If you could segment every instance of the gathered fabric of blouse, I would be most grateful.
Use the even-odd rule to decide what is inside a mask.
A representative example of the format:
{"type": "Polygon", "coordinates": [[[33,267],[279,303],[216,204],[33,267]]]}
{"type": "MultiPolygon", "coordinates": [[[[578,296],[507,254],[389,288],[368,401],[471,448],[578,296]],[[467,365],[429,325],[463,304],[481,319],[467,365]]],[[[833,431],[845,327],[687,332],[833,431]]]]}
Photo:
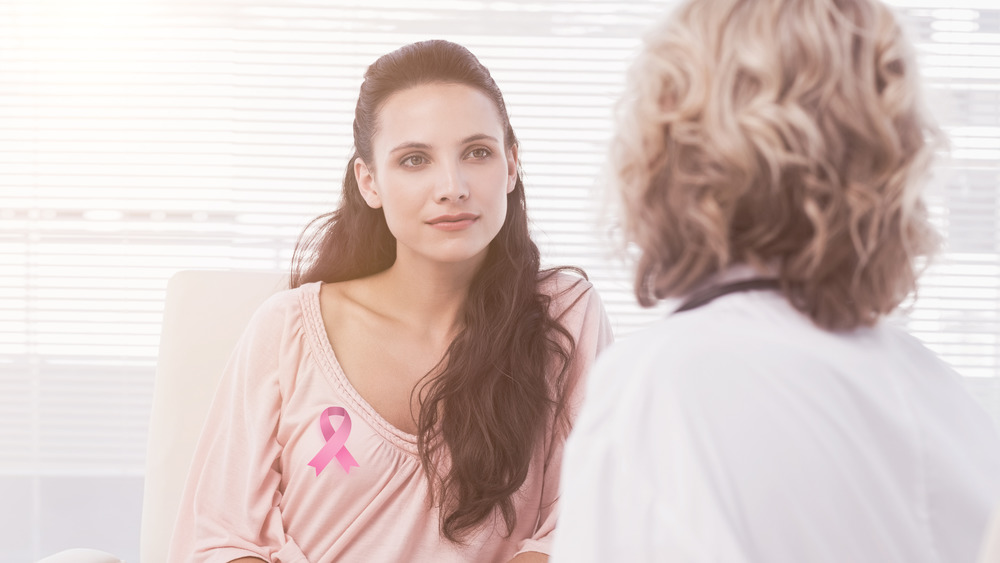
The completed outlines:
{"type": "MultiPolygon", "coordinates": [[[[334,561],[394,562],[399,561],[505,561],[524,551],[548,552],[557,512],[558,481],[565,433],[553,424],[536,446],[525,482],[515,495],[516,527],[508,538],[502,518],[490,520],[469,535],[461,546],[440,535],[438,509],[429,505],[429,486],[417,454],[416,436],[399,430],[379,415],[349,383],[328,340],[320,312],[318,281],[276,294],[260,307],[238,344],[224,374],[194,456],[167,561],[219,563],[250,555],[277,563],[326,563],[334,561]]],[[[572,417],[582,400],[581,378],[611,336],[610,325],[599,298],[589,283],[561,272],[542,283],[540,290],[552,296],[550,311],[575,339],[576,346],[567,377],[568,411],[572,417]]]]}

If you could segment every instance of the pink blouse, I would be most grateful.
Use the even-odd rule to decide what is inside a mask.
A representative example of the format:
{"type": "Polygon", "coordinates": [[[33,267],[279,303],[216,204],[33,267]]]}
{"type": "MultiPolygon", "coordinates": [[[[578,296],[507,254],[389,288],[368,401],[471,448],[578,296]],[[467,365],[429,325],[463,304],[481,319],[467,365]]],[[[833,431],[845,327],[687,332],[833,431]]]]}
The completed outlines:
{"type": "MultiPolygon", "coordinates": [[[[319,281],[274,295],[256,313],[231,358],[215,398],[193,460],[168,555],[168,562],[227,562],[247,555],[282,563],[349,561],[370,562],[425,561],[506,561],[522,551],[548,552],[555,521],[561,458],[565,436],[551,428],[537,448],[524,484],[515,496],[517,526],[507,539],[502,521],[491,522],[469,536],[465,545],[457,545],[440,536],[438,508],[428,506],[428,485],[417,454],[416,437],[389,424],[362,398],[345,377],[326,335],[319,305],[319,281]]],[[[561,273],[541,286],[553,297],[551,309],[576,340],[576,350],[568,377],[570,414],[574,415],[582,400],[583,385],[578,384],[601,349],[611,342],[611,328],[598,296],[589,283],[561,273]]]]}

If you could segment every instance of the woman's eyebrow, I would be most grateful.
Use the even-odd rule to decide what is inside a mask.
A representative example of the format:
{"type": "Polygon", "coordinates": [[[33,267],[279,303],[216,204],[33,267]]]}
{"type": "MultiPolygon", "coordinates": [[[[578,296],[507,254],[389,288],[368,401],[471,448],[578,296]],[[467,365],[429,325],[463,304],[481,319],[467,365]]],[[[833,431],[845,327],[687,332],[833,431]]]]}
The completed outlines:
{"type": "Polygon", "coordinates": [[[428,150],[432,146],[425,143],[415,142],[405,142],[398,145],[390,150],[390,154],[392,154],[402,150],[417,149],[424,150],[428,150]]]}
{"type": "Polygon", "coordinates": [[[465,144],[477,141],[484,140],[490,140],[494,142],[499,144],[499,140],[497,138],[490,135],[480,133],[478,134],[472,135],[462,140],[461,144],[465,144]]]}
{"type": "MultiPolygon", "coordinates": [[[[424,143],[412,141],[402,143],[390,150],[390,154],[392,154],[402,150],[409,150],[413,149],[424,150],[428,150],[432,148],[431,145],[424,143]]],[[[459,143],[463,145],[477,141],[488,140],[493,142],[499,144],[499,140],[494,136],[482,133],[481,133],[468,136],[459,143]]]]}

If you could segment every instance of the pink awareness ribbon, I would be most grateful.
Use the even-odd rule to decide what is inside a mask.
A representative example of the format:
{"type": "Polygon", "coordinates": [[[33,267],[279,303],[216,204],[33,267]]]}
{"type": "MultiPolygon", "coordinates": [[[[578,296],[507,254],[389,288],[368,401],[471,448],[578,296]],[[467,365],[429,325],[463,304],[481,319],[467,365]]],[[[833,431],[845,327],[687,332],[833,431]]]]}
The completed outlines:
{"type": "Polygon", "coordinates": [[[358,463],[346,448],[345,444],[351,429],[351,422],[349,414],[343,407],[329,407],[320,415],[320,426],[326,443],[307,465],[315,467],[317,477],[333,458],[337,459],[344,471],[348,473],[352,467],[359,467],[358,463]],[[336,432],[332,427],[329,418],[336,415],[343,416],[343,420],[336,432]]]}

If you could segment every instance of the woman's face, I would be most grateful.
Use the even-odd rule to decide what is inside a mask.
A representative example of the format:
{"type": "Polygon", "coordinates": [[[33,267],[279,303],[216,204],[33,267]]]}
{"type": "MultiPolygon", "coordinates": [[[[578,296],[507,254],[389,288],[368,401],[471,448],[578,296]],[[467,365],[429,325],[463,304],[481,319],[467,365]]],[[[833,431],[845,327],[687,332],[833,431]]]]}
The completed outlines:
{"type": "Polygon", "coordinates": [[[370,207],[383,209],[388,226],[397,241],[397,262],[416,259],[452,263],[482,260],[488,246],[503,225],[507,209],[507,195],[515,188],[517,150],[505,148],[504,128],[491,99],[475,88],[458,84],[430,83],[397,92],[388,98],[380,110],[372,148],[373,162],[355,161],[355,172],[362,195],[370,207]]]}

